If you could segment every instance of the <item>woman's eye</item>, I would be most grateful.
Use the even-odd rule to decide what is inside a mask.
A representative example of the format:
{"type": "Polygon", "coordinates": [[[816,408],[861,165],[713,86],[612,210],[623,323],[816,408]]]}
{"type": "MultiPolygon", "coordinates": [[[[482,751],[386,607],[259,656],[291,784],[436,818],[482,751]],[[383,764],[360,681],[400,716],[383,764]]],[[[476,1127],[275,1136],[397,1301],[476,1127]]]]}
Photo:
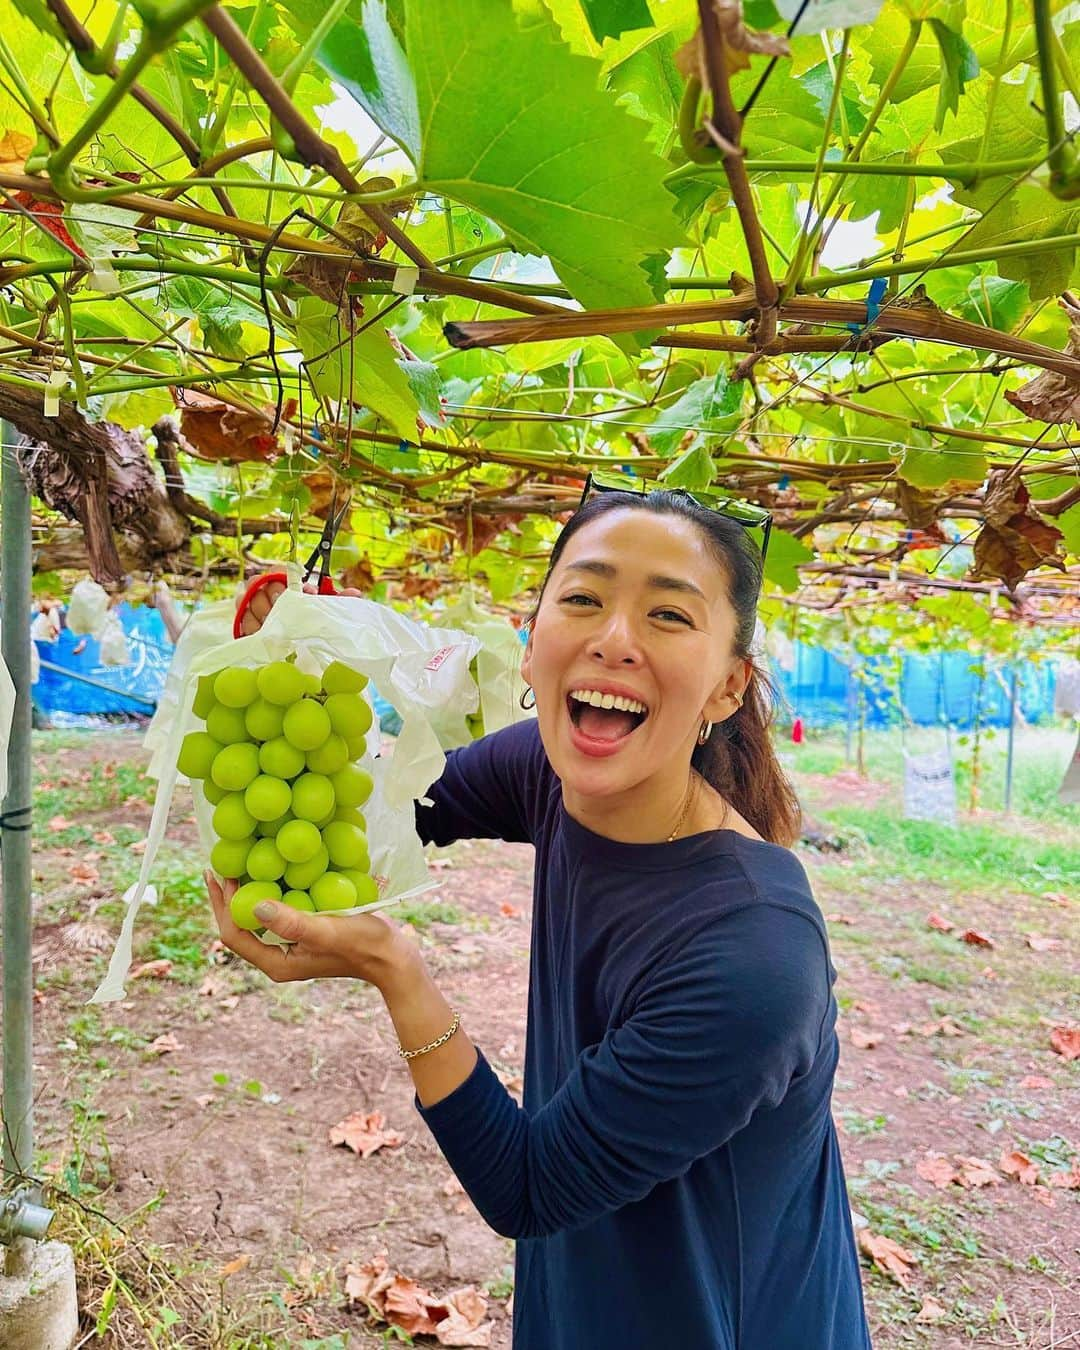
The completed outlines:
{"type": "Polygon", "coordinates": [[[595,604],[597,603],[593,597],[580,593],[576,593],[563,597],[562,603],[571,604],[595,604]]]}
{"type": "Polygon", "coordinates": [[[676,621],[686,625],[690,625],[690,621],[686,616],[679,612],[671,610],[664,610],[656,612],[657,616],[667,621],[676,621]]]}

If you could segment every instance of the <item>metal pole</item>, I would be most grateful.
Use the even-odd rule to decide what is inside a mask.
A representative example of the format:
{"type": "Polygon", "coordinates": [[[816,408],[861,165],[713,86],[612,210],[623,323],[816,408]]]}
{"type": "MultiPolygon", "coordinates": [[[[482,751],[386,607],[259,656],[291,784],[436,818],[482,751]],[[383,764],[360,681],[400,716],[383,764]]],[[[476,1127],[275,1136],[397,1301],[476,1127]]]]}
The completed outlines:
{"type": "MultiPolygon", "coordinates": [[[[0,440],[3,446],[0,467],[0,593],[3,601],[2,652],[17,693],[8,750],[8,787],[2,806],[1,842],[3,899],[3,1163],[6,1180],[31,1177],[33,1165],[32,1070],[33,1020],[31,945],[32,929],[31,904],[31,656],[30,643],[31,565],[30,493],[15,456],[16,433],[9,425],[0,422],[0,440]]],[[[24,1202],[38,1204],[41,1190],[32,1184],[21,1191],[24,1202]]],[[[16,1220],[14,1233],[26,1231],[16,1220]]]]}
{"type": "Polygon", "coordinates": [[[1014,757],[1014,736],[1018,687],[1018,671],[1015,656],[1011,667],[1010,690],[1010,714],[1007,741],[1007,755],[1004,802],[1004,812],[1009,815],[1011,809],[1011,803],[1014,757]]]}

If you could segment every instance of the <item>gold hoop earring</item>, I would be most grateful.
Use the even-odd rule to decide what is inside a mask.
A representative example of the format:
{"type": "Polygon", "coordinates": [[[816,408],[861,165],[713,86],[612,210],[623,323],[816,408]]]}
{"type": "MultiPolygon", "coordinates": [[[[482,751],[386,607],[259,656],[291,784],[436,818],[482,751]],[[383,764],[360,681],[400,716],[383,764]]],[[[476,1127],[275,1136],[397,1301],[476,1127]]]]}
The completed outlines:
{"type": "Polygon", "coordinates": [[[712,721],[703,721],[697,737],[697,744],[701,746],[705,745],[710,738],[713,727],[712,721]]]}
{"type": "Polygon", "coordinates": [[[523,691],[519,698],[519,704],[522,709],[526,711],[532,710],[536,705],[535,694],[531,687],[527,686],[523,691]],[[532,702],[526,702],[526,698],[532,694],[532,702]]]}
{"type": "Polygon", "coordinates": [[[732,692],[731,697],[736,701],[736,710],[742,707],[744,703],[744,694],[737,692],[732,692]]]}

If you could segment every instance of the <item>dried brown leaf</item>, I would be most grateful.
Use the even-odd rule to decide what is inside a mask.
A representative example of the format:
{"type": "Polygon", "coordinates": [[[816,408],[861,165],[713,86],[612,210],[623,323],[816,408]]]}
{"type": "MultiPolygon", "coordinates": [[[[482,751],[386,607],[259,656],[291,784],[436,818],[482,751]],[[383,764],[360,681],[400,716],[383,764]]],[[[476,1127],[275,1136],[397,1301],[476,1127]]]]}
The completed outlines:
{"type": "Polygon", "coordinates": [[[141,963],[130,971],[130,979],[149,978],[163,978],[169,975],[174,963],[168,958],[163,958],[141,963]]]}
{"type": "Polygon", "coordinates": [[[1062,1026],[1053,1026],[1050,1037],[1051,1048],[1068,1061],[1080,1058],[1080,1028],[1069,1028],[1062,1026]]]}
{"type": "Polygon", "coordinates": [[[1027,935],[1026,940],[1028,947],[1037,952],[1046,952],[1058,950],[1063,946],[1063,942],[1057,938],[1034,935],[1027,935]]]}
{"type": "Polygon", "coordinates": [[[1001,1179],[991,1164],[983,1159],[961,1155],[953,1155],[958,1168],[956,1179],[961,1186],[974,1189],[1001,1184],[1001,1179]]]}
{"type": "Polygon", "coordinates": [[[1015,1176],[1022,1185],[1033,1186],[1037,1184],[1039,1176],[1038,1166],[1026,1155],[1019,1151],[1015,1150],[1010,1152],[1004,1150],[999,1159],[998,1168],[1006,1175],[1015,1176]]]}
{"type": "Polygon", "coordinates": [[[933,929],[946,933],[951,931],[955,928],[955,924],[946,918],[935,913],[931,913],[927,918],[927,926],[933,929]]]}
{"type": "Polygon", "coordinates": [[[881,1032],[868,1031],[858,1027],[852,1027],[850,1034],[850,1042],[855,1048],[864,1049],[872,1049],[877,1047],[885,1035],[881,1032]]]}
{"type": "Polygon", "coordinates": [[[250,1254],[246,1253],[241,1255],[229,1262],[220,1269],[218,1277],[223,1280],[234,1274],[238,1273],[249,1265],[252,1258],[250,1254]]]}
{"type": "Polygon", "coordinates": [[[940,1304],[930,1297],[925,1297],[919,1310],[915,1315],[913,1321],[920,1324],[936,1323],[946,1316],[947,1310],[940,1304]]]}
{"type": "Polygon", "coordinates": [[[916,1174],[939,1189],[946,1189],[956,1178],[956,1173],[954,1167],[944,1156],[935,1154],[928,1154],[916,1164],[916,1174]]]}
{"type": "Polygon", "coordinates": [[[858,1232],[858,1246],[883,1273],[890,1275],[905,1289],[910,1288],[912,1268],[917,1262],[917,1258],[891,1239],[872,1233],[865,1227],[858,1232]]]}
{"type": "Polygon", "coordinates": [[[996,945],[992,939],[974,929],[966,929],[961,936],[964,942],[971,945],[989,949],[993,949],[996,945]]]}
{"type": "Polygon", "coordinates": [[[984,525],[975,541],[970,579],[974,581],[997,578],[1014,587],[1033,568],[1049,565],[1063,571],[1065,564],[1057,549],[1064,536],[1061,531],[1042,517],[1031,503],[1029,491],[1019,477],[1009,478],[1009,470],[991,470],[984,496],[984,525]]]}
{"type": "MultiPolygon", "coordinates": [[[[1006,391],[1005,398],[1030,418],[1054,425],[1072,422],[1080,424],[1080,382],[1074,377],[1054,371],[1045,371],[1015,391],[1006,391]]],[[[1063,298],[1060,302],[1070,322],[1069,334],[1064,353],[1074,357],[1080,354],[1080,311],[1063,298]]]]}
{"type": "Polygon", "coordinates": [[[1070,1170],[1051,1173],[1048,1178],[1048,1183],[1050,1187],[1063,1189],[1080,1190],[1080,1158],[1073,1163],[1070,1170]]]}
{"type": "Polygon", "coordinates": [[[148,1047],[150,1052],[160,1055],[181,1050],[184,1047],[172,1032],[159,1035],[148,1047]]]}
{"type": "Polygon", "coordinates": [[[386,1122],[382,1112],[376,1110],[368,1113],[354,1112],[333,1126],[329,1132],[329,1141],[333,1146],[346,1145],[362,1158],[366,1158],[382,1147],[396,1148],[403,1143],[403,1137],[393,1131],[385,1129],[386,1122]]]}
{"type": "Polygon", "coordinates": [[[1019,1081],[1018,1085],[1021,1089],[1030,1090],[1042,1090],[1052,1088],[1054,1084],[1052,1079],[1043,1075],[1027,1075],[1019,1081]]]}

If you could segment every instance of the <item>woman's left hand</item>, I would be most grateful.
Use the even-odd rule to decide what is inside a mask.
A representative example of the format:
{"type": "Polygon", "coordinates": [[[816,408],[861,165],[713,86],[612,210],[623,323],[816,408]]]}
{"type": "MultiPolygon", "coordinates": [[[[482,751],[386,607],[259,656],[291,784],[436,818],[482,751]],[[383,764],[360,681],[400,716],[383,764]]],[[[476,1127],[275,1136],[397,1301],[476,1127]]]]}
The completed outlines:
{"type": "Polygon", "coordinates": [[[265,928],[290,942],[283,947],[262,942],[254,932],[238,928],[231,916],[229,901],[237,888],[236,881],[219,882],[210,871],[205,876],[223,945],[280,983],[318,978],[360,978],[381,988],[383,984],[400,978],[402,971],[419,959],[417,950],[401,930],[377,912],[342,916],[297,911],[281,903],[272,902],[273,915],[261,920],[265,928]]]}

